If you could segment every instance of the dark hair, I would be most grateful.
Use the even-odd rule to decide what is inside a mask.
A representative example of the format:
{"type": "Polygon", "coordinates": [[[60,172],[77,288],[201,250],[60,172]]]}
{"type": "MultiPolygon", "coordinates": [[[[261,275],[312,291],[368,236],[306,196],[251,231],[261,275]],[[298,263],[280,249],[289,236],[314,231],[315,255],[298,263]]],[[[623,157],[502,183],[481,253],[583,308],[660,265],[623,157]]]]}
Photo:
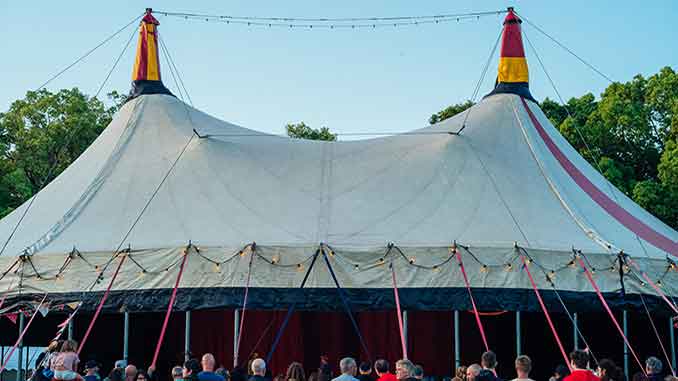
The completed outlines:
{"type": "Polygon", "coordinates": [[[561,364],[555,367],[554,373],[558,374],[560,376],[559,380],[569,375],[570,374],[570,370],[569,369],[566,365],[561,364]]]}
{"type": "Polygon", "coordinates": [[[246,375],[246,371],[241,367],[243,366],[236,366],[231,373],[231,381],[246,381],[247,379],[246,375]]]}
{"type": "Polygon", "coordinates": [[[577,368],[582,369],[586,369],[589,360],[589,356],[588,353],[582,350],[573,350],[569,355],[570,360],[574,363],[577,368]]]}
{"type": "Polygon", "coordinates": [[[486,368],[494,369],[497,365],[497,361],[496,354],[492,351],[487,351],[482,354],[481,359],[481,365],[486,368]]]}
{"type": "Polygon", "coordinates": [[[298,362],[292,362],[289,366],[286,373],[284,380],[306,381],[304,369],[302,364],[298,362]]]}
{"type": "Polygon", "coordinates": [[[223,367],[220,367],[215,370],[215,373],[223,377],[225,381],[227,381],[230,379],[230,375],[228,371],[228,370],[223,367]]]}
{"type": "Polygon", "coordinates": [[[371,370],[371,366],[370,362],[368,362],[364,361],[360,363],[359,370],[362,372],[370,372],[371,370]]]}
{"type": "Polygon", "coordinates": [[[389,371],[389,367],[390,365],[388,361],[384,359],[378,359],[375,363],[375,370],[380,373],[386,373],[389,371]]]}
{"type": "Polygon", "coordinates": [[[617,381],[623,381],[624,377],[623,372],[611,359],[603,359],[599,362],[598,367],[605,370],[605,375],[601,377],[601,381],[608,381],[612,380],[617,381]]]}
{"type": "Polygon", "coordinates": [[[141,374],[145,379],[146,380],[150,381],[150,378],[148,374],[143,370],[138,370],[136,375],[134,379],[136,381],[141,374]]]}
{"type": "Polygon", "coordinates": [[[201,371],[201,366],[197,359],[190,359],[186,361],[185,361],[183,366],[190,371],[192,376],[196,376],[197,378],[197,374],[201,371]]]}
{"type": "Polygon", "coordinates": [[[109,374],[107,378],[111,381],[123,381],[125,377],[124,376],[123,369],[121,368],[113,368],[109,374]]]}
{"type": "Polygon", "coordinates": [[[310,373],[307,379],[307,381],[318,381],[318,372],[316,371],[310,373]]]}

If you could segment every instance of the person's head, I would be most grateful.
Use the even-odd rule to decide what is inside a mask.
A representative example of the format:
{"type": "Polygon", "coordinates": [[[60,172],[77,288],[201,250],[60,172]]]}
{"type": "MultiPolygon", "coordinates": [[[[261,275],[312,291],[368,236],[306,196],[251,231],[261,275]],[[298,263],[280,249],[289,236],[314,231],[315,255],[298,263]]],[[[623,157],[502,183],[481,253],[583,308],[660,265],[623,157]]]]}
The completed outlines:
{"type": "Polygon", "coordinates": [[[355,376],[357,368],[356,360],[350,357],[346,357],[346,358],[341,359],[339,365],[341,374],[349,374],[347,375],[355,376]]]}
{"type": "Polygon", "coordinates": [[[241,366],[237,366],[232,370],[230,380],[233,381],[247,381],[247,371],[241,366]]]}
{"type": "Polygon", "coordinates": [[[90,360],[85,363],[85,369],[87,373],[87,375],[92,375],[96,374],[99,370],[99,367],[97,362],[93,360],[90,360]]]}
{"type": "Polygon", "coordinates": [[[288,367],[285,379],[289,381],[305,381],[305,374],[304,369],[302,364],[298,362],[292,362],[288,367]]]}
{"type": "Polygon", "coordinates": [[[570,370],[569,369],[566,365],[561,364],[557,366],[556,367],[554,371],[554,375],[557,380],[562,380],[562,379],[570,374],[570,370]]]}
{"type": "Polygon", "coordinates": [[[54,340],[50,342],[46,349],[47,349],[48,352],[55,352],[59,349],[59,345],[60,345],[58,340],[54,340]]]}
{"type": "Polygon", "coordinates": [[[222,367],[218,367],[214,372],[214,373],[223,377],[225,381],[229,381],[230,379],[230,375],[227,369],[226,369],[222,367]]]}
{"type": "Polygon", "coordinates": [[[198,373],[201,371],[200,365],[197,359],[190,359],[186,361],[185,360],[182,370],[182,378],[186,379],[187,378],[196,378],[198,373]]]}
{"type": "Polygon", "coordinates": [[[377,359],[379,360],[375,361],[374,367],[375,371],[378,375],[384,374],[389,372],[389,369],[390,365],[388,361],[384,359],[377,359]]]}
{"type": "Polygon", "coordinates": [[[657,357],[651,356],[652,357],[648,357],[645,363],[646,373],[649,375],[655,374],[659,374],[662,372],[663,366],[662,362],[657,357]]]}
{"type": "Polygon", "coordinates": [[[515,363],[515,367],[518,378],[528,378],[530,372],[532,368],[532,363],[529,357],[525,355],[521,355],[516,358],[515,363]]]}
{"type": "Polygon", "coordinates": [[[402,380],[413,377],[414,373],[414,364],[410,361],[406,359],[401,359],[396,362],[396,377],[398,380],[402,380]]]}
{"type": "Polygon", "coordinates": [[[466,366],[459,366],[461,367],[457,367],[455,373],[456,378],[463,380],[466,378],[466,374],[467,368],[466,366]]]}
{"type": "Polygon", "coordinates": [[[413,377],[419,380],[423,380],[424,374],[424,370],[422,366],[417,364],[414,367],[413,377]]]}
{"type": "Polygon", "coordinates": [[[202,356],[201,361],[201,365],[203,370],[209,372],[213,372],[215,368],[215,365],[216,361],[214,357],[211,353],[206,353],[202,356]]]}
{"type": "Polygon", "coordinates": [[[371,372],[371,364],[368,362],[364,361],[360,363],[359,368],[359,373],[362,375],[369,375],[371,372]]]}
{"type": "Polygon", "coordinates": [[[575,350],[569,353],[569,357],[572,368],[579,369],[586,369],[589,361],[589,356],[587,352],[582,350],[575,350]]]}
{"type": "Polygon", "coordinates": [[[314,371],[310,373],[308,378],[307,381],[318,381],[318,379],[319,373],[316,371],[314,371]]]}
{"type": "Polygon", "coordinates": [[[126,360],[117,360],[114,364],[114,368],[124,369],[127,365],[127,364],[126,360]]]}
{"type": "Polygon", "coordinates": [[[136,375],[135,380],[136,381],[150,381],[150,378],[146,372],[142,370],[139,370],[136,375]]]}
{"type": "Polygon", "coordinates": [[[181,366],[176,366],[172,368],[171,372],[171,376],[173,380],[175,380],[182,379],[183,375],[183,370],[181,366]]]}
{"type": "Polygon", "coordinates": [[[61,352],[76,352],[77,350],[77,342],[69,339],[69,340],[64,341],[61,347],[61,352]]]}
{"type": "Polygon", "coordinates": [[[109,373],[108,378],[111,381],[122,381],[125,379],[124,374],[124,370],[120,367],[116,367],[109,373]]]}
{"type": "Polygon", "coordinates": [[[492,351],[487,351],[482,354],[481,359],[481,364],[482,368],[487,369],[495,369],[497,365],[497,361],[496,354],[492,351]]]}
{"type": "Polygon", "coordinates": [[[131,364],[125,368],[125,379],[129,381],[135,380],[136,379],[137,371],[137,367],[131,364]]]}
{"type": "Polygon", "coordinates": [[[480,365],[478,364],[473,364],[469,366],[468,366],[466,370],[466,380],[469,381],[475,381],[476,377],[480,374],[480,372],[482,369],[480,365]]]}
{"type": "Polygon", "coordinates": [[[266,372],[266,364],[264,360],[260,358],[256,358],[252,360],[251,365],[251,370],[253,375],[264,376],[266,372]]]}

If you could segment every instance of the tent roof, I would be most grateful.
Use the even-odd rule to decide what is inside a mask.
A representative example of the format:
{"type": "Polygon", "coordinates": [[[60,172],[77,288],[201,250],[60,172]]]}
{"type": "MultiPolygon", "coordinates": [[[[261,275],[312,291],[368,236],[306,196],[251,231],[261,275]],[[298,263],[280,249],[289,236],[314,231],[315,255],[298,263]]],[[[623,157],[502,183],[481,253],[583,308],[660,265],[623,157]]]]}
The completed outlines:
{"type": "MultiPolygon", "coordinates": [[[[537,106],[509,93],[490,96],[471,109],[464,132],[456,136],[464,117],[463,113],[436,125],[395,136],[360,141],[328,142],[297,140],[252,131],[209,116],[168,95],[143,95],[127,103],[93,145],[53,182],[40,192],[7,248],[7,253],[65,254],[75,247],[81,252],[111,252],[120,246],[138,249],[182,247],[190,240],[203,246],[240,247],[255,240],[258,244],[304,247],[324,242],[339,247],[363,249],[394,242],[405,247],[449,246],[453,241],[480,247],[512,247],[515,242],[526,248],[569,252],[573,247],[588,252],[624,252],[661,259],[677,245],[678,233],[636,205],[599,175],[561,136],[537,106]],[[664,238],[663,245],[640,234],[596,200],[553,151],[554,146],[597,190],[657,236],[664,238]],[[167,173],[171,172],[127,238],[123,239],[167,173]],[[170,172],[170,168],[184,147],[186,151],[170,172]],[[541,135],[530,114],[543,129],[541,135]]],[[[26,203],[0,222],[0,236],[7,237],[26,207],[26,203]]]]}

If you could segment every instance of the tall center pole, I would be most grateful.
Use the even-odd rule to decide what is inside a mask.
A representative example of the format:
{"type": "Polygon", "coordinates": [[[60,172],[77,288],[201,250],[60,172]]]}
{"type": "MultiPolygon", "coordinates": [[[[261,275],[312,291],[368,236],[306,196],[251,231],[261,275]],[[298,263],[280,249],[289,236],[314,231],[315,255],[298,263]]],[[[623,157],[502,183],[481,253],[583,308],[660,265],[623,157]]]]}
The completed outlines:
{"type": "Polygon", "coordinates": [[[576,351],[579,347],[579,343],[578,326],[578,315],[575,311],[575,313],[573,313],[573,330],[574,348],[576,351]]]}
{"type": "MultiPolygon", "coordinates": [[[[23,350],[23,338],[19,343],[17,357],[18,355],[17,368],[16,381],[20,381],[23,380],[22,374],[23,350]]],[[[20,310],[19,315],[19,335],[24,331],[25,322],[25,318],[24,314],[20,310]]]]}
{"type": "Polygon", "coordinates": [[[460,353],[460,338],[459,315],[459,311],[455,309],[454,314],[454,340],[455,362],[455,373],[457,368],[461,366],[460,353]]]}
{"type": "Polygon", "coordinates": [[[520,311],[516,311],[516,328],[515,326],[516,332],[516,356],[520,356],[522,354],[521,339],[522,341],[521,328],[521,313],[520,311]]]}
{"type": "Polygon", "coordinates": [[[192,311],[188,310],[185,313],[185,334],[184,355],[185,361],[188,361],[191,357],[191,345],[190,347],[191,339],[191,312],[192,311]]]}
{"type": "Polygon", "coordinates": [[[126,363],[128,362],[129,354],[129,321],[130,315],[129,317],[129,312],[125,311],[124,314],[123,340],[123,359],[126,363]]]}
{"type": "MultiPolygon", "coordinates": [[[[238,350],[237,345],[238,347],[238,339],[240,332],[239,333],[240,321],[240,310],[235,308],[234,313],[234,325],[233,344],[234,362],[235,363],[236,360],[235,358],[235,354],[238,350]]],[[[234,364],[234,366],[234,367],[238,365],[234,364]]]]}

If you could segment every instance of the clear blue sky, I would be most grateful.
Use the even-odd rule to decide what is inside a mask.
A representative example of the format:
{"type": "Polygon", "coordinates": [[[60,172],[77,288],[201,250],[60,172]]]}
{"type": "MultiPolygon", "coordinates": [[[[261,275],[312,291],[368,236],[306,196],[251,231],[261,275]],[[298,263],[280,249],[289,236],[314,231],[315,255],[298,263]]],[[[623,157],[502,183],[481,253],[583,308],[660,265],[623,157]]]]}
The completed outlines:
{"type": "MultiPolygon", "coordinates": [[[[423,127],[431,114],[446,106],[469,98],[501,26],[501,17],[484,17],[479,20],[426,26],[355,30],[294,30],[240,26],[159,16],[160,30],[178,66],[196,107],[222,119],[254,129],[281,134],[287,122],[303,121],[315,127],[326,126],[336,132],[397,132],[423,127]]],[[[200,12],[230,15],[308,17],[381,16],[421,15],[504,9],[508,4],[553,35],[614,79],[624,81],[639,73],[647,76],[668,65],[678,69],[678,8],[673,1],[624,2],[614,1],[381,1],[347,0],[339,2],[296,1],[123,1],[106,2],[76,1],[24,1],[4,1],[0,7],[0,30],[3,52],[0,62],[0,111],[6,111],[12,101],[23,96],[149,6],[159,10],[200,12]]],[[[598,95],[608,83],[524,23],[526,31],[565,98],[591,92],[598,95]]],[[[76,86],[93,95],[130,35],[130,28],[48,86],[51,90],[76,86]]],[[[129,91],[135,46],[130,47],[104,90],[129,91]]],[[[528,48],[532,94],[537,98],[556,97],[531,52],[528,48]]],[[[490,92],[496,71],[497,52],[480,94],[490,92]]],[[[161,63],[165,84],[175,89],[165,62],[161,63]]]]}

